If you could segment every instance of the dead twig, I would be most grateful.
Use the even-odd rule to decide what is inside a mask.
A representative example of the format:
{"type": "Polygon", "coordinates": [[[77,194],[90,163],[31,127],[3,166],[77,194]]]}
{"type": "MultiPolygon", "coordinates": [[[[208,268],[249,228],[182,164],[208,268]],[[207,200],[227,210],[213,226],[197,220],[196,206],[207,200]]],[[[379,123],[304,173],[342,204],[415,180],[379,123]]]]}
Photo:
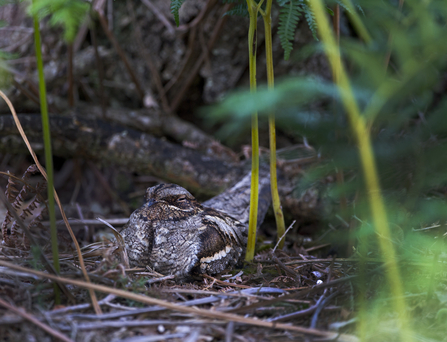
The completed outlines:
{"type": "Polygon", "coordinates": [[[194,20],[189,23],[188,24],[179,26],[178,29],[184,31],[191,29],[195,27],[202,21],[206,14],[208,12],[215,6],[216,2],[216,0],[206,1],[201,11],[196,17],[194,20]]]}
{"type": "Polygon", "coordinates": [[[223,285],[227,286],[240,288],[245,289],[251,288],[251,286],[244,285],[227,282],[220,280],[208,275],[204,274],[202,276],[206,278],[210,279],[221,285],[223,285]]]}
{"type": "Polygon", "coordinates": [[[112,190],[112,189],[102,174],[93,162],[89,161],[88,160],[88,165],[93,172],[97,179],[111,199],[117,202],[124,212],[125,216],[130,216],[131,212],[131,211],[128,205],[118,196],[116,192],[112,190]]]}
{"type": "Polygon", "coordinates": [[[197,30],[197,25],[202,21],[205,16],[205,14],[215,6],[216,2],[215,0],[207,1],[205,5],[199,14],[192,22],[185,25],[181,25],[178,29],[182,31],[186,31],[189,30],[188,43],[185,56],[183,59],[183,64],[178,73],[165,85],[164,90],[166,94],[176,82],[182,77],[184,73],[187,69],[186,66],[188,65],[193,52],[196,40],[197,30]]]}
{"type": "Polygon", "coordinates": [[[186,50],[185,56],[183,59],[183,63],[180,69],[174,77],[172,77],[169,81],[164,87],[164,92],[167,93],[171,88],[183,75],[187,68],[186,67],[189,63],[189,61],[193,53],[196,40],[197,29],[198,28],[194,27],[190,30],[188,38],[188,44],[186,50]]]}
{"type": "Polygon", "coordinates": [[[67,52],[68,63],[67,72],[68,92],[68,101],[69,107],[73,107],[75,99],[74,98],[74,87],[73,66],[73,53],[74,55],[73,48],[73,44],[69,43],[67,47],[68,53],[67,52]]]}
{"type": "MultiPolygon", "coordinates": [[[[48,314],[53,315],[61,315],[69,313],[75,311],[88,309],[88,308],[92,307],[92,304],[88,303],[83,303],[85,304],[80,304],[72,306],[65,307],[63,308],[50,311],[48,314]]],[[[99,305],[104,305],[116,298],[116,296],[111,294],[110,294],[98,302],[99,305]]]]}
{"type": "Polygon", "coordinates": [[[98,47],[96,29],[93,24],[92,24],[90,28],[91,37],[94,48],[96,65],[98,71],[99,83],[99,93],[101,105],[102,115],[103,119],[105,119],[107,114],[106,101],[104,87],[104,67],[101,59],[99,54],[98,47]]]}
{"type": "MultiPolygon", "coordinates": [[[[236,313],[240,313],[244,312],[264,306],[268,306],[274,304],[278,302],[285,301],[291,299],[296,299],[304,297],[311,293],[316,292],[322,289],[350,281],[357,278],[357,275],[347,276],[348,277],[341,278],[325,283],[320,284],[299,292],[286,295],[276,298],[259,302],[243,307],[232,310],[229,312],[236,313]]],[[[375,272],[383,267],[383,265],[375,270],[370,273],[375,272]]]]}
{"type": "Polygon", "coordinates": [[[316,308],[317,309],[324,297],[325,296],[321,296],[315,305],[309,307],[309,308],[295,312],[280,316],[269,320],[269,321],[276,322],[283,321],[291,319],[295,319],[299,317],[303,317],[311,314],[315,312],[316,308]]]}
{"type": "MultiPolygon", "coordinates": [[[[108,321],[88,323],[77,324],[77,330],[90,330],[103,329],[114,328],[119,329],[126,328],[154,326],[162,325],[173,326],[180,325],[195,326],[199,325],[220,324],[227,324],[223,321],[199,320],[183,320],[179,321],[169,320],[139,320],[123,321],[119,320],[117,321],[108,321]]],[[[59,328],[63,331],[69,331],[73,328],[69,326],[64,326],[59,328]]]]}
{"type": "MultiPolygon", "coordinates": [[[[296,260],[285,262],[285,265],[300,264],[310,264],[332,262],[332,258],[330,259],[318,259],[300,260],[296,260]]],[[[359,259],[349,258],[335,258],[333,263],[356,263],[361,261],[359,259]]],[[[365,261],[368,263],[381,263],[384,261],[377,258],[376,259],[372,258],[369,258],[365,261]]],[[[287,259],[294,259],[294,257],[291,257],[287,259]]],[[[265,262],[271,262],[272,264],[272,261],[262,261],[265,262]]]]}
{"type": "Polygon", "coordinates": [[[0,266],[5,266],[19,271],[26,272],[42,277],[92,290],[111,294],[150,305],[158,305],[176,311],[199,316],[221,320],[238,322],[238,323],[261,327],[273,329],[288,330],[316,336],[327,337],[331,337],[335,335],[329,332],[285,324],[264,321],[264,320],[250,318],[238,315],[210,310],[191,308],[185,306],[172,303],[162,300],[126,291],[82,281],[64,278],[33,270],[7,262],[0,260],[0,266]]]}
{"type": "Polygon", "coordinates": [[[62,341],[69,342],[74,342],[74,341],[61,333],[55,330],[46,324],[40,321],[35,317],[31,315],[24,310],[16,307],[8,303],[2,299],[0,297],[0,305],[20,316],[34,324],[51,335],[55,338],[62,341]]]}
{"type": "MultiPolygon", "coordinates": [[[[162,82],[160,74],[156,66],[155,65],[151,55],[145,47],[143,43],[142,34],[139,26],[137,20],[132,1],[128,0],[127,3],[128,10],[132,18],[135,39],[139,47],[140,52],[143,54],[144,59],[147,63],[150,70],[161,101],[162,108],[166,113],[170,113],[171,111],[162,82]]],[[[147,0],[141,1],[148,6],[156,7],[147,0]]],[[[171,28],[173,30],[172,25],[171,28]]]]}
{"type": "MultiPolygon", "coordinates": [[[[118,251],[120,255],[121,259],[124,264],[125,268],[129,268],[129,262],[128,255],[125,242],[122,236],[111,224],[104,220],[98,217],[97,220],[101,221],[103,223],[111,229],[114,235],[118,245],[118,251]]],[[[126,273],[123,267],[122,272],[122,273],[126,273]]]]}
{"type": "Polygon", "coordinates": [[[290,225],[285,232],[278,241],[274,248],[272,252],[274,254],[278,246],[283,239],[284,239],[286,235],[289,231],[294,225],[296,222],[296,220],[294,220],[290,225]]]}
{"type": "MultiPolygon", "coordinates": [[[[82,43],[85,41],[89,27],[93,26],[93,25],[90,14],[83,23],[79,29],[75,39],[73,43],[73,49],[74,53],[78,52],[81,47],[82,43]]],[[[92,3],[91,7],[94,8],[92,7],[98,8],[98,2],[97,0],[93,0],[92,3]]],[[[102,1],[101,2],[99,6],[102,11],[106,2],[102,1]]]]}
{"type": "Polygon", "coordinates": [[[307,254],[308,253],[311,251],[312,251],[326,247],[332,245],[329,243],[325,244],[324,244],[316,246],[311,247],[305,250],[307,254]]]}
{"type": "MultiPolygon", "coordinates": [[[[98,219],[69,219],[68,221],[71,226],[87,225],[92,226],[99,226],[104,224],[102,222],[97,220],[98,219]]],[[[112,225],[116,226],[117,225],[123,225],[127,223],[129,219],[128,217],[126,218],[117,218],[107,219],[107,222],[112,225]]],[[[50,225],[50,222],[47,221],[42,223],[43,226],[46,227],[50,225]]],[[[58,224],[62,224],[65,222],[63,221],[59,221],[55,223],[58,224]]]]}
{"type": "Polygon", "coordinates": [[[21,82],[18,82],[16,77],[14,77],[13,80],[14,85],[28,98],[39,106],[39,102],[40,104],[38,97],[37,97],[20,83],[21,82]]]}
{"type": "Polygon", "coordinates": [[[300,277],[300,275],[296,272],[288,267],[279,260],[276,256],[272,254],[272,258],[277,264],[277,265],[287,273],[292,276],[295,280],[299,281],[300,277]]]}
{"type": "MultiPolygon", "coordinates": [[[[7,71],[14,75],[13,81],[16,86],[22,91],[24,95],[37,104],[40,104],[38,87],[34,83],[30,77],[23,73],[8,65],[5,68],[7,71]],[[22,81],[26,82],[29,88],[28,90],[23,84],[22,86],[22,81]]],[[[52,103],[48,103],[48,108],[50,112],[55,113],[59,112],[58,108],[52,103]]]]}
{"type": "MultiPolygon", "coordinates": [[[[268,299],[265,297],[256,295],[248,294],[245,293],[241,291],[223,292],[214,291],[202,290],[182,289],[178,289],[176,288],[174,289],[164,289],[161,291],[168,293],[178,293],[193,294],[208,295],[213,296],[228,297],[249,298],[268,299]]],[[[265,289],[267,288],[263,288],[261,289],[265,289]]]]}
{"type": "MultiPolygon", "coordinates": [[[[194,80],[202,65],[204,61],[206,56],[206,52],[204,50],[194,65],[188,77],[182,86],[182,88],[177,92],[177,96],[175,97],[171,104],[171,110],[176,111],[181,103],[188,89],[194,80]]],[[[224,24],[227,20],[228,16],[221,15],[215,26],[207,46],[209,52],[210,51],[219,37],[224,24]]],[[[226,4],[223,9],[222,14],[228,11],[234,4],[226,4]]]]}
{"type": "Polygon", "coordinates": [[[158,8],[149,0],[142,0],[141,2],[151,10],[155,15],[163,24],[167,29],[169,33],[169,34],[173,35],[175,33],[175,29],[171,23],[170,22],[158,8]]]}
{"type": "MultiPolygon", "coordinates": [[[[327,303],[338,294],[339,291],[337,290],[331,294],[319,303],[318,304],[314,314],[311,321],[310,327],[312,328],[316,328],[318,317],[319,314],[327,303]]],[[[323,298],[323,296],[319,299],[323,298]]]]}
{"type": "Polygon", "coordinates": [[[124,64],[132,80],[141,99],[144,99],[145,93],[140,81],[137,76],[130,63],[124,51],[121,47],[118,41],[111,30],[108,27],[107,21],[104,16],[103,12],[95,8],[98,18],[103,29],[106,35],[114,47],[124,64]]]}
{"type": "Polygon", "coordinates": [[[233,340],[234,326],[234,322],[230,321],[232,322],[228,322],[225,332],[225,342],[231,342],[233,340]]]}
{"type": "Polygon", "coordinates": [[[156,278],[149,279],[146,283],[147,284],[152,284],[157,282],[161,282],[167,280],[173,279],[176,278],[172,275],[167,275],[167,276],[156,278]]]}

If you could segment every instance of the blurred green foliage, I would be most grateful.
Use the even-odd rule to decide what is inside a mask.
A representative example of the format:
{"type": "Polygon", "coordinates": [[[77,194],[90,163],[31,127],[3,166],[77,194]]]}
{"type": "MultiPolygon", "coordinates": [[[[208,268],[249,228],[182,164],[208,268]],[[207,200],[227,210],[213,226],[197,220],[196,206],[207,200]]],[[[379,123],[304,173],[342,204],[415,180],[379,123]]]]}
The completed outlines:
{"type": "MultiPolygon", "coordinates": [[[[357,103],[370,128],[382,190],[387,208],[392,242],[396,249],[403,280],[408,309],[418,338],[426,337],[445,340],[447,326],[438,323],[447,303],[439,300],[439,293],[447,293],[447,257],[445,240],[447,215],[446,197],[447,193],[447,46],[447,1],[441,0],[426,1],[406,0],[400,10],[398,1],[358,0],[363,11],[362,20],[372,40],[368,42],[361,41],[356,32],[340,40],[343,62],[349,72],[350,80],[357,103]]],[[[297,136],[303,136],[322,154],[321,162],[309,170],[301,186],[310,185],[339,170],[345,173],[345,183],[329,185],[325,195],[327,200],[337,204],[341,196],[346,196],[350,205],[343,214],[337,207],[325,220],[341,225],[335,214],[354,224],[357,245],[360,241],[365,249],[357,252],[366,257],[378,256],[377,237],[366,202],[367,196],[356,143],[343,108],[339,91],[331,81],[315,75],[289,79],[277,83],[273,91],[260,87],[257,94],[241,91],[229,96],[213,110],[212,120],[224,122],[220,137],[232,136],[247,129],[251,112],[258,111],[261,116],[275,110],[278,127],[297,136]]],[[[363,278],[368,309],[364,316],[368,323],[364,340],[389,341],[399,337],[398,328],[389,326],[396,322],[396,316],[386,299],[391,293],[382,276],[363,278]]],[[[349,240],[349,231],[339,229],[337,238],[349,240]]],[[[321,52],[321,43],[314,43],[315,53],[321,52]]],[[[382,258],[387,259],[386,250],[382,258]]]]}
{"type": "Polygon", "coordinates": [[[41,21],[45,16],[50,16],[49,23],[53,26],[62,26],[64,31],[64,40],[68,42],[73,42],[79,27],[86,18],[86,15],[90,9],[90,5],[88,2],[81,0],[34,0],[28,8],[28,13],[32,16],[37,15],[41,21]]]}

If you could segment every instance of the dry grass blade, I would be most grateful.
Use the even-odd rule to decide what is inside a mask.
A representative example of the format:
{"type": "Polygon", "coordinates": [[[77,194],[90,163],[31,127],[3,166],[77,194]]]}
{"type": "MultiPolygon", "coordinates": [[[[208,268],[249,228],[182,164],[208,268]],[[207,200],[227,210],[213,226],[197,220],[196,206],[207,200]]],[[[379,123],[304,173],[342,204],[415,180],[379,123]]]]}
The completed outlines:
{"type": "Polygon", "coordinates": [[[245,289],[251,288],[251,286],[244,285],[240,284],[238,284],[227,282],[220,280],[208,275],[204,274],[202,276],[211,280],[221,285],[227,286],[240,288],[245,289]]]}
{"type": "MultiPolygon", "coordinates": [[[[8,97],[0,90],[0,96],[4,99],[12,113],[14,120],[22,138],[24,141],[33,159],[39,170],[45,179],[47,179],[47,175],[45,170],[40,163],[22,127],[15,110],[14,107],[8,97]]],[[[90,280],[86,270],[80,247],[73,232],[71,228],[56,191],[53,188],[55,200],[59,208],[64,221],[71,237],[76,248],[79,259],[80,266],[84,276],[87,282],[90,282],[90,280]]],[[[101,314],[102,312],[99,305],[95,294],[93,290],[89,290],[90,295],[94,309],[97,314],[101,314]]]]}
{"type": "Polygon", "coordinates": [[[71,339],[42,322],[41,323],[38,319],[24,311],[17,308],[8,303],[2,299],[0,297],[0,306],[4,307],[27,320],[36,325],[57,339],[61,341],[69,342],[73,342],[73,340],[71,339]]]}
{"type": "Polygon", "coordinates": [[[121,258],[122,261],[123,259],[124,266],[129,269],[129,262],[128,255],[126,249],[125,241],[121,235],[111,224],[104,220],[98,217],[97,219],[111,229],[115,237],[119,247],[119,251],[121,258]]]}
{"type": "MultiPolygon", "coordinates": [[[[105,293],[111,294],[150,305],[158,305],[173,310],[204,317],[236,322],[240,324],[244,324],[266,328],[293,331],[305,334],[328,338],[334,338],[338,334],[335,333],[285,324],[264,321],[264,320],[250,318],[238,315],[215,311],[187,307],[165,301],[126,291],[116,289],[105,286],[90,283],[56,276],[33,270],[7,262],[0,260],[0,266],[8,267],[16,270],[33,274],[40,277],[58,281],[69,284],[105,293]]],[[[339,341],[357,341],[356,337],[349,335],[339,335],[338,338],[339,341]]]]}

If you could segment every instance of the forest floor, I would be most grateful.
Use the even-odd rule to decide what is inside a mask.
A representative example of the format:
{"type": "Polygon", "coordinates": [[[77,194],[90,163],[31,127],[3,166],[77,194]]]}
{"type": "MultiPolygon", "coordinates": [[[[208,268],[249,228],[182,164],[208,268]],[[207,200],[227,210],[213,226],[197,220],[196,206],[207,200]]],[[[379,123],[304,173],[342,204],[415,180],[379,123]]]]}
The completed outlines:
{"type": "MultiPolygon", "coordinates": [[[[182,282],[149,269],[127,267],[121,246],[115,242],[113,231],[95,218],[101,217],[119,230],[134,209],[140,206],[147,187],[167,181],[181,184],[203,201],[234,183],[245,172],[250,149],[249,126],[221,145],[213,135],[218,128],[209,128],[203,115],[196,114],[197,107],[214,103],[230,91],[247,84],[248,63],[246,43],[247,20],[223,15],[231,4],[200,0],[185,7],[180,28],[174,28],[168,2],[164,0],[130,1],[100,1],[90,27],[86,20],[81,27],[71,50],[63,41],[59,28],[49,27],[47,18],[42,21],[42,42],[52,131],[56,189],[82,251],[85,269],[81,265],[72,239],[62,221],[58,223],[60,277],[55,278],[51,269],[52,257],[46,210],[46,185],[41,176],[25,172],[33,162],[18,134],[8,107],[0,101],[0,190],[24,217],[39,248],[35,248],[17,221],[6,214],[5,201],[0,201],[0,216],[3,220],[0,250],[0,341],[137,341],[358,341],[360,307],[375,309],[376,298],[385,310],[366,313],[376,318],[366,341],[398,341],[400,337],[397,315],[393,310],[384,270],[386,255],[372,254],[360,260],[358,252],[337,241],[359,222],[338,217],[339,205],[326,201],[318,186],[303,190],[297,186],[309,163],[318,162],[319,154],[304,138],[286,124],[277,133],[278,148],[294,148],[292,158],[279,167],[288,177],[279,183],[287,223],[298,220],[286,237],[286,248],[276,249],[274,218],[270,212],[259,230],[255,261],[213,276],[204,275],[182,282]],[[56,301],[54,279],[63,290],[60,304],[56,301]],[[336,224],[324,221],[324,213],[334,214],[336,224]]],[[[9,83],[2,86],[16,108],[39,159],[44,160],[41,130],[39,98],[31,19],[22,3],[1,6],[0,20],[8,25],[0,30],[1,47],[13,54],[7,65],[9,83]]],[[[404,283],[412,285],[415,278],[424,281],[424,286],[414,285],[406,295],[413,318],[410,323],[421,341],[447,341],[445,256],[434,255],[433,264],[406,259],[403,251],[404,283]]],[[[324,55],[286,62],[277,37],[273,40],[276,76],[311,74],[332,79],[324,55]]],[[[296,51],[313,39],[310,30],[301,30],[295,38],[296,51]]],[[[427,231],[430,242],[443,241],[446,234],[427,231]]],[[[267,124],[261,124],[261,146],[268,146],[267,124]]],[[[320,181],[322,187],[335,182],[335,174],[320,181]]],[[[265,70],[259,68],[258,79],[265,79],[265,70]]],[[[262,47],[263,35],[260,29],[258,45],[262,47]]],[[[433,255],[417,249],[416,255],[433,255]]],[[[266,57],[259,50],[259,61],[266,57]]],[[[349,34],[349,25],[341,26],[349,34]]]]}
{"type": "MultiPolygon", "coordinates": [[[[257,253],[253,262],[228,272],[213,276],[203,275],[181,283],[176,282],[172,278],[144,268],[126,268],[120,258],[119,246],[107,239],[99,242],[87,245],[83,250],[85,264],[92,283],[107,286],[96,292],[101,314],[95,314],[87,288],[78,284],[84,279],[74,253],[61,253],[61,275],[68,290],[74,298],[74,302],[68,302],[67,297],[62,294],[62,304],[55,305],[54,288],[46,273],[32,271],[31,264],[40,269],[35,260],[36,256],[25,250],[2,248],[0,258],[1,275],[0,280],[0,293],[5,294],[0,305],[9,309],[0,316],[0,341],[55,341],[61,333],[66,341],[160,341],[164,340],[181,341],[271,341],[332,339],[338,337],[338,341],[357,341],[353,335],[355,327],[353,283],[356,277],[357,263],[354,259],[320,258],[318,252],[326,246],[290,248],[285,251],[273,251],[268,240],[259,247],[265,251],[257,253]],[[29,267],[25,269],[10,268],[12,263],[29,267]],[[147,296],[145,301],[138,297],[131,297],[136,294],[147,296]]],[[[370,259],[371,269],[376,268],[379,262],[370,259]]],[[[375,281],[381,282],[382,275],[375,275],[375,281]]]]}

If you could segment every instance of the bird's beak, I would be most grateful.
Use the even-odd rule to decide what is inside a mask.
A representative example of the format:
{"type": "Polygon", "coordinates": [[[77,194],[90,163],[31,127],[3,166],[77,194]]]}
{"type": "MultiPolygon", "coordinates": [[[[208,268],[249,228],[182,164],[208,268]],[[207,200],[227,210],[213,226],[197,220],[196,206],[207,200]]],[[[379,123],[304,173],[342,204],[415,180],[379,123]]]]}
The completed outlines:
{"type": "Polygon", "coordinates": [[[149,207],[156,203],[157,202],[153,199],[149,199],[145,204],[148,208],[149,207]]]}

